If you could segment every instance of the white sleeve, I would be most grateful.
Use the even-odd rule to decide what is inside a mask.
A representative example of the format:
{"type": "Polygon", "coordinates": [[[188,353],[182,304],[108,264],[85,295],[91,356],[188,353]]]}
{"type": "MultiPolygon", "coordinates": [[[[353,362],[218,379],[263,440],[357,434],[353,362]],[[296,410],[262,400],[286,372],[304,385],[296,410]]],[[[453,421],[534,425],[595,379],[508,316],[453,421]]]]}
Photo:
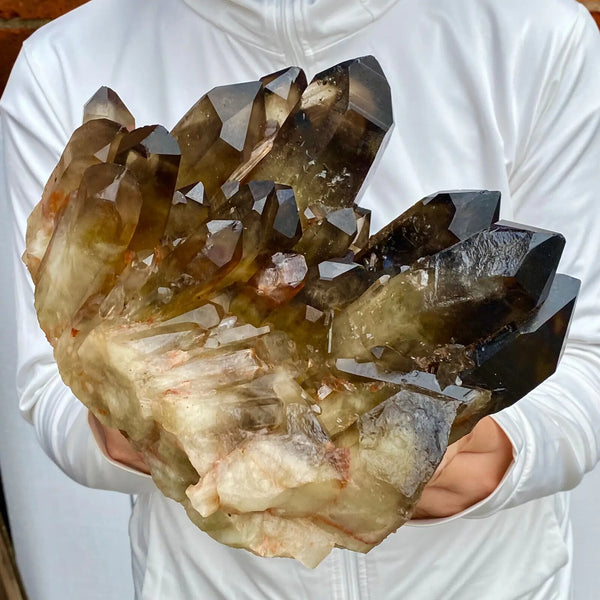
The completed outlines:
{"type": "Polygon", "coordinates": [[[152,481],[148,476],[107,459],[96,443],[87,421],[87,410],[74,396],[61,380],[51,349],[38,324],[33,304],[33,284],[20,258],[25,248],[25,234],[27,217],[40,198],[45,183],[60,156],[69,136],[39,83],[23,50],[15,65],[0,104],[0,195],[7,203],[13,231],[13,255],[17,329],[17,388],[21,412],[33,425],[41,445],[50,458],[70,477],[87,486],[130,493],[141,493],[155,489],[152,481]]]}
{"type": "Polygon", "coordinates": [[[535,116],[528,127],[524,127],[520,144],[522,151],[511,172],[510,184],[513,197],[515,221],[561,232],[566,238],[566,246],[559,271],[581,279],[582,285],[565,351],[556,373],[515,405],[493,416],[514,445],[514,461],[504,479],[492,495],[457,516],[480,517],[576,486],[600,459],[600,70],[597,65],[600,54],[600,36],[596,25],[586,9],[580,5],[577,18],[565,47],[558,57],[540,95],[535,116]]]}
{"type": "MultiPolygon", "coordinates": [[[[597,63],[600,52],[600,36],[596,25],[586,9],[580,5],[567,41],[554,58],[541,55],[546,73],[535,103],[520,97],[521,89],[514,90],[514,105],[535,106],[534,116],[521,109],[519,152],[509,173],[515,221],[563,233],[567,243],[558,271],[581,279],[582,283],[565,351],[555,374],[514,405],[493,416],[513,444],[513,461],[501,482],[491,495],[465,510],[446,518],[411,521],[412,526],[423,527],[433,526],[461,518],[485,518],[507,508],[575,487],[600,459],[600,73],[597,63]]],[[[530,80],[536,79],[531,72],[539,62],[544,43],[534,43],[537,47],[530,57],[524,54],[521,60],[528,64],[530,80]]],[[[568,31],[569,24],[559,24],[568,31]]]]}

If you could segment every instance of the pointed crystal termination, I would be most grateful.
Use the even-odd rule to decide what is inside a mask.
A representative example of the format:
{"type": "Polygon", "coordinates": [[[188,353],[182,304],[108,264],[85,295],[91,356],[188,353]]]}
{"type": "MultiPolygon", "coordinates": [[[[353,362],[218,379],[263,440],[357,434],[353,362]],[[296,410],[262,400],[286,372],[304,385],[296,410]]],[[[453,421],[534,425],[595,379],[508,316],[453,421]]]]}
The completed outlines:
{"type": "Polygon", "coordinates": [[[210,207],[211,218],[232,218],[244,221],[247,240],[246,245],[251,244],[261,253],[265,248],[274,251],[291,249],[301,237],[302,233],[296,200],[292,189],[288,186],[274,183],[270,181],[252,181],[247,184],[240,185],[236,182],[230,182],[222,187],[220,193],[211,200],[210,207]],[[260,229],[253,228],[254,232],[250,239],[248,231],[251,223],[260,223],[260,229]]]}
{"type": "Polygon", "coordinates": [[[530,392],[555,371],[562,352],[580,284],[578,280],[558,273],[553,281],[548,297],[538,310],[516,325],[504,329],[492,337],[477,343],[470,352],[476,366],[460,375],[464,385],[489,389],[492,393],[491,401],[488,405],[466,408],[458,413],[452,436],[457,439],[472,429],[475,423],[485,415],[495,413],[512,404],[530,392]]]}
{"type": "Polygon", "coordinates": [[[125,130],[118,124],[105,119],[101,119],[84,124],[73,133],[58,163],[45,186],[41,201],[35,208],[28,219],[27,240],[27,249],[23,257],[35,283],[37,277],[36,272],[43,257],[53,233],[58,217],[69,201],[71,193],[76,190],[83,174],[88,167],[105,161],[102,157],[96,156],[99,152],[116,144],[125,130]]]}
{"type": "Polygon", "coordinates": [[[500,191],[450,191],[430,195],[414,205],[376,234],[370,238],[368,247],[357,254],[357,260],[379,277],[383,272],[392,275],[400,272],[401,267],[411,264],[420,258],[434,254],[488,227],[499,220],[500,200],[500,191]]]}
{"type": "Polygon", "coordinates": [[[371,55],[341,63],[317,75],[303,93],[298,109],[289,116],[276,138],[271,151],[245,179],[270,179],[293,186],[302,218],[304,210],[316,199],[333,209],[351,207],[385,137],[392,126],[392,106],[389,86],[377,61],[371,55]]]}
{"type": "Polygon", "coordinates": [[[271,182],[255,182],[255,185],[241,185],[231,196],[226,203],[213,213],[215,218],[226,218],[239,220],[243,225],[242,255],[239,263],[223,280],[220,287],[225,287],[236,282],[246,282],[253,276],[260,267],[259,255],[265,253],[272,254],[270,241],[273,234],[273,227],[278,208],[276,186],[271,182]]]}
{"type": "Polygon", "coordinates": [[[470,361],[464,354],[464,346],[492,334],[503,326],[522,319],[546,298],[565,240],[559,234],[505,224],[495,225],[435,255],[420,260],[410,269],[389,279],[381,278],[358,299],[339,314],[333,324],[333,353],[335,357],[386,360],[389,368],[407,372],[414,369],[428,371],[442,369],[445,386],[453,373],[446,373],[440,365],[451,364],[459,371],[465,370],[470,361]],[[388,351],[384,354],[375,351],[378,347],[388,351]]]}
{"type": "Polygon", "coordinates": [[[333,259],[319,263],[316,267],[312,267],[301,297],[308,304],[321,310],[334,309],[341,309],[360,296],[369,286],[370,282],[366,270],[359,264],[347,259],[333,259]]]}
{"type": "Polygon", "coordinates": [[[160,125],[141,127],[125,135],[121,140],[115,160],[116,163],[125,165],[138,179],[142,193],[143,204],[138,225],[129,249],[135,252],[153,250],[163,236],[172,202],[181,154],[176,140],[160,125]]]}
{"type": "Polygon", "coordinates": [[[228,179],[235,169],[248,159],[254,147],[264,138],[266,121],[264,91],[261,81],[216,87],[198,101],[179,122],[171,132],[181,147],[182,157],[177,184],[178,188],[200,181],[204,184],[207,197],[211,198],[228,179]]]}
{"type": "Polygon", "coordinates": [[[272,237],[274,246],[285,250],[291,249],[302,236],[302,231],[301,222],[295,196],[292,188],[282,184],[275,184],[276,213],[273,222],[273,232],[272,237]]]}
{"type": "Polygon", "coordinates": [[[257,272],[276,248],[285,250],[291,248],[301,236],[299,216],[291,188],[271,182],[251,182],[250,184],[223,186],[221,201],[217,209],[211,204],[208,209],[210,219],[204,227],[175,246],[162,262],[159,273],[148,280],[141,292],[135,310],[138,319],[159,315],[161,319],[172,318],[195,308],[207,299],[208,295],[235,283],[245,283],[257,272]],[[206,260],[208,249],[214,246],[221,248],[228,257],[227,268],[215,270],[206,260]],[[225,251],[225,245],[234,243],[234,238],[217,227],[216,223],[231,223],[235,234],[235,248],[225,251]],[[150,290],[158,288],[168,290],[168,298],[158,298],[150,294],[150,290]],[[213,237],[218,230],[218,239],[213,237]]]}
{"type": "Polygon", "coordinates": [[[133,175],[120,165],[100,164],[89,168],[85,173],[78,191],[61,216],[46,255],[39,269],[39,279],[35,293],[35,305],[49,339],[56,339],[66,328],[76,327],[71,322],[87,300],[93,296],[96,303],[102,295],[108,294],[114,277],[125,265],[124,256],[136,228],[142,203],[142,199],[138,183],[133,175]]]}
{"type": "Polygon", "coordinates": [[[305,227],[305,232],[298,246],[306,257],[308,263],[312,265],[327,259],[345,256],[358,234],[358,221],[363,215],[357,212],[357,207],[340,208],[332,210],[323,204],[318,203],[310,206],[304,211],[305,227]]]}
{"type": "Polygon", "coordinates": [[[176,245],[180,244],[193,232],[198,230],[200,226],[208,220],[209,216],[209,211],[208,204],[206,200],[202,183],[198,182],[175,191],[164,235],[164,240],[167,244],[176,245]]]}
{"type": "Polygon", "coordinates": [[[354,205],[354,210],[356,217],[357,232],[349,248],[349,250],[353,253],[355,257],[363,252],[368,246],[369,242],[371,219],[371,210],[354,205]]]}
{"type": "Polygon", "coordinates": [[[267,128],[266,135],[268,136],[271,128],[274,132],[281,127],[291,112],[295,109],[299,102],[302,94],[308,85],[304,71],[298,67],[290,67],[265,76],[260,79],[264,89],[267,128]]]}
{"type": "Polygon", "coordinates": [[[499,221],[495,227],[498,231],[502,231],[509,235],[511,231],[521,229],[530,235],[528,251],[518,268],[514,276],[516,282],[531,298],[535,302],[535,306],[542,304],[548,296],[565,244],[565,239],[561,234],[532,227],[520,225],[505,221],[499,221]]]}
{"type": "Polygon", "coordinates": [[[265,266],[261,269],[249,280],[247,285],[238,286],[231,302],[230,311],[246,322],[258,327],[266,323],[267,316],[275,309],[284,306],[299,293],[304,285],[308,270],[305,259],[301,254],[277,252],[269,258],[265,266]]]}
{"type": "Polygon", "coordinates": [[[206,302],[207,297],[221,286],[224,279],[239,263],[243,255],[243,224],[236,220],[210,220],[163,259],[160,270],[149,277],[138,294],[137,301],[131,303],[130,312],[132,318],[143,321],[159,317],[163,320],[171,319],[197,308],[206,302]]]}
{"type": "Polygon", "coordinates": [[[131,132],[135,127],[135,119],[116,92],[106,86],[102,86],[88,101],[84,107],[84,112],[83,123],[97,119],[107,119],[118,123],[131,132]]]}
{"type": "Polygon", "coordinates": [[[302,236],[300,220],[293,190],[288,186],[274,183],[270,181],[254,181],[242,185],[232,182],[222,186],[221,194],[214,198],[210,208],[212,218],[221,218],[238,219],[244,223],[244,260],[246,275],[239,271],[235,273],[236,281],[246,281],[260,268],[256,258],[263,253],[269,255],[278,250],[290,250],[302,236]],[[224,200],[218,204],[217,199],[224,200]]]}
{"type": "Polygon", "coordinates": [[[118,123],[105,119],[94,119],[84,124],[74,131],[63,153],[59,162],[53,171],[49,179],[46,187],[51,187],[61,176],[75,158],[90,157],[95,155],[116,141],[120,141],[120,137],[126,130],[118,123]]]}

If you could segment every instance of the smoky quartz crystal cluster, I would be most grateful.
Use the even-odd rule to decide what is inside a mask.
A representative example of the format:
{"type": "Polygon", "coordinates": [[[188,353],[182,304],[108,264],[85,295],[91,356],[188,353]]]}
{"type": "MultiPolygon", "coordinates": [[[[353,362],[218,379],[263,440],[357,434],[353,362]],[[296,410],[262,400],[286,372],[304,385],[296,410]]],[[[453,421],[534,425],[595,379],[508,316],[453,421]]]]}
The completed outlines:
{"type": "Polygon", "coordinates": [[[340,63],[317,75],[308,86],[302,69],[292,67],[251,82],[217,87],[202,97],[170,132],[158,125],[140,127],[114,91],[103,87],[86,103],[83,125],[74,132],[29,221],[25,261],[35,284],[35,304],[40,324],[52,346],[63,380],[104,425],[121,430],[142,454],[160,491],[182,504],[193,522],[218,541],[265,556],[287,556],[314,567],[336,546],[366,553],[409,519],[423,489],[449,444],[469,432],[479,419],[517,401],[555,371],[578,290],[578,281],[555,272],[565,240],[558,234],[498,220],[500,193],[491,191],[442,192],[423,199],[375,235],[369,233],[370,212],[357,206],[356,197],[393,123],[390,88],[377,61],[369,56],[340,63]]]}

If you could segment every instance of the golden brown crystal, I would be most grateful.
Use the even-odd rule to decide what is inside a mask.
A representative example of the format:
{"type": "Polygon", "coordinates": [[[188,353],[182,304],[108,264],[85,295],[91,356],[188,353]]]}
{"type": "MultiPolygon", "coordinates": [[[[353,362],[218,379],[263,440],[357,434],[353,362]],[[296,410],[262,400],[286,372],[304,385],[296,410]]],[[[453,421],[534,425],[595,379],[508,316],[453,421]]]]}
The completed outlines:
{"type": "Polygon", "coordinates": [[[555,370],[577,291],[577,282],[555,273],[564,240],[556,234],[498,221],[498,192],[444,192],[422,200],[375,236],[369,237],[370,212],[358,207],[355,200],[392,123],[390,89],[375,58],[364,57],[339,64],[316,76],[307,88],[302,71],[294,66],[253,82],[213,88],[182,119],[171,134],[158,125],[135,128],[132,116],[113,91],[103,88],[86,104],[84,123],[73,135],[29,222],[25,260],[36,284],[35,301],[41,325],[53,345],[62,378],[103,424],[123,431],[144,457],[159,489],[183,505],[192,521],[216,540],[266,556],[289,556],[315,567],[335,545],[366,553],[409,519],[422,490],[441,459],[447,444],[468,432],[480,418],[517,400],[555,370]]]}
{"type": "Polygon", "coordinates": [[[84,115],[83,120],[84,124],[90,121],[103,118],[120,124],[131,132],[135,127],[135,119],[118,95],[110,88],[103,86],[94,94],[86,104],[84,108],[84,115]]]}

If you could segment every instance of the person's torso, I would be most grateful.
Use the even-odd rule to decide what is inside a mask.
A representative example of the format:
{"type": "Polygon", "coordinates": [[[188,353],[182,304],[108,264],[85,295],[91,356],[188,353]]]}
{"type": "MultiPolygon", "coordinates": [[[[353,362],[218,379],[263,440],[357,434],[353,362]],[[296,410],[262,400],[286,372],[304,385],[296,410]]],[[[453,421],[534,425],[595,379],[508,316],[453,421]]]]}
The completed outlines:
{"type": "Polygon", "coordinates": [[[224,546],[190,524],[183,507],[157,493],[138,497],[130,527],[134,553],[133,561],[137,600],[214,600],[565,600],[569,598],[568,548],[569,544],[568,503],[564,495],[546,498],[504,511],[485,519],[459,519],[435,526],[422,527],[404,526],[366,555],[336,548],[315,570],[308,569],[295,560],[283,558],[260,558],[246,551],[224,546]]]}
{"type": "MultiPolygon", "coordinates": [[[[440,189],[497,189],[503,193],[502,217],[512,219],[511,177],[530,117],[541,100],[538,75],[529,74],[516,48],[525,52],[522,38],[532,23],[521,24],[516,0],[497,10],[493,0],[403,0],[381,4],[371,23],[360,13],[346,14],[327,37],[328,13],[319,27],[306,28],[307,18],[316,14],[313,1],[263,2],[265,13],[246,14],[253,2],[228,2],[241,5],[229,16],[239,20],[239,38],[234,25],[218,26],[180,0],[95,0],[70,17],[78,30],[72,39],[65,39],[60,28],[46,30],[44,43],[31,48],[56,53],[57,69],[69,90],[69,102],[56,117],[71,130],[80,124],[81,106],[102,85],[109,85],[119,94],[141,125],[160,123],[170,129],[200,96],[215,86],[251,80],[295,63],[304,68],[308,77],[340,61],[372,53],[383,67],[392,88],[395,128],[360,204],[372,210],[372,231],[376,231],[420,198],[440,189]],[[278,34],[271,44],[265,41],[266,34],[278,34]],[[252,27],[264,27],[253,39],[252,27]]],[[[460,519],[435,527],[403,528],[365,556],[336,549],[315,571],[288,559],[262,559],[218,544],[190,523],[181,507],[157,494],[139,497],[131,526],[135,578],[140,600],[210,598],[268,599],[301,598],[322,599],[499,600],[568,598],[568,580],[555,575],[568,560],[566,506],[560,497],[541,500],[479,520],[460,519]]],[[[190,4],[207,6],[206,0],[189,0],[190,4]]],[[[48,98],[59,107],[61,98],[48,98]]]]}

